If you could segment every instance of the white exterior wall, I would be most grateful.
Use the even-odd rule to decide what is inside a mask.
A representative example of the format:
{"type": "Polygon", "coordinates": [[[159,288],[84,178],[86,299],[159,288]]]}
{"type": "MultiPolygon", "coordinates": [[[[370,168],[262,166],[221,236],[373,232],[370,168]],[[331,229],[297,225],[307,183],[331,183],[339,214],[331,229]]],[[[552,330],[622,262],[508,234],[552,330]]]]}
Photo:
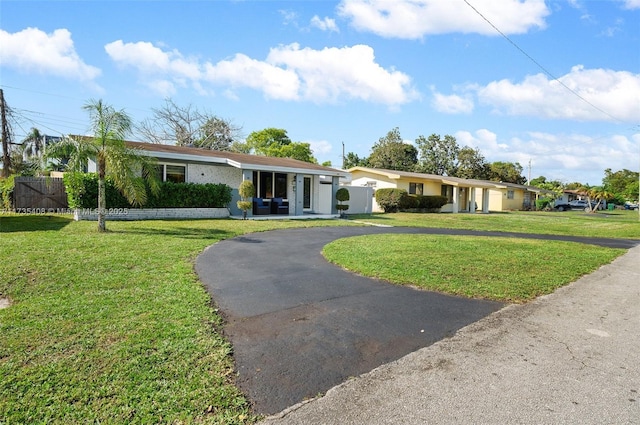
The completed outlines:
{"type": "Polygon", "coordinates": [[[318,184],[318,193],[319,203],[316,205],[319,205],[315,212],[322,214],[331,214],[332,198],[332,185],[328,184],[318,184]]]}
{"type": "MultiPolygon", "coordinates": [[[[383,188],[397,188],[397,181],[388,181],[381,179],[376,178],[372,176],[363,176],[352,180],[351,186],[356,187],[367,187],[372,188],[374,194],[375,190],[383,188]],[[375,186],[370,185],[373,182],[375,182],[375,186]]],[[[378,204],[375,199],[374,195],[372,195],[371,208],[371,212],[385,212],[378,204]]]]}
{"type": "Polygon", "coordinates": [[[192,164],[187,164],[187,182],[200,184],[211,183],[222,183],[237,189],[242,181],[242,172],[240,169],[226,166],[220,166],[204,164],[192,164]]]}
{"type": "Polygon", "coordinates": [[[349,214],[372,214],[374,203],[377,207],[374,196],[374,189],[370,187],[354,186],[341,186],[348,190],[350,199],[344,203],[350,206],[346,213],[349,214]]]}

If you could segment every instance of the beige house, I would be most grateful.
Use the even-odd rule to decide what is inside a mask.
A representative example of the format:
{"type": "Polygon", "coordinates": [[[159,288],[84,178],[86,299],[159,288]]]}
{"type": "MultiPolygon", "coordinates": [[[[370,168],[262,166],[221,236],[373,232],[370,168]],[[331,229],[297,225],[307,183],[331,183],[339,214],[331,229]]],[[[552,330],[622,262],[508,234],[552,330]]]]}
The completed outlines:
{"type": "MultiPolygon", "coordinates": [[[[396,188],[406,190],[409,194],[434,196],[439,195],[447,197],[448,202],[440,211],[453,213],[464,212],[474,212],[478,209],[486,213],[490,211],[489,198],[489,190],[502,188],[499,184],[492,182],[411,172],[361,167],[354,167],[348,170],[351,175],[351,185],[371,187],[375,190],[383,188],[396,188]]],[[[383,211],[373,199],[373,212],[383,211]]]]}
{"type": "Polygon", "coordinates": [[[497,211],[532,210],[536,208],[536,200],[540,197],[548,196],[553,194],[553,192],[535,187],[531,186],[500,182],[496,184],[502,187],[489,190],[489,211],[497,211]]]}
{"type": "MultiPolygon", "coordinates": [[[[411,172],[361,167],[354,167],[348,170],[351,176],[351,186],[361,186],[370,187],[376,190],[382,188],[392,188],[403,189],[413,195],[427,195],[432,196],[439,195],[447,197],[448,203],[441,208],[441,212],[469,212],[473,213],[477,210],[487,213],[491,211],[524,210],[535,208],[535,200],[540,193],[546,191],[533,187],[508,183],[469,179],[411,172]]],[[[373,198],[373,211],[378,212],[382,211],[373,198]]]]}

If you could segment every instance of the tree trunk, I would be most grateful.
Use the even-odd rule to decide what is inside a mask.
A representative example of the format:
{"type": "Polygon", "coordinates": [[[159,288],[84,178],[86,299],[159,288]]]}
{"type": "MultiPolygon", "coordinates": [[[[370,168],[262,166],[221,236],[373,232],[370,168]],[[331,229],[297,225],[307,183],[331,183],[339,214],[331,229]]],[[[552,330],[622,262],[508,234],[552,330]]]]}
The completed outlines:
{"type": "Polygon", "coordinates": [[[105,160],[99,154],[98,159],[98,188],[98,232],[105,232],[106,230],[105,216],[106,210],[106,204],[105,181],[105,160]]]}

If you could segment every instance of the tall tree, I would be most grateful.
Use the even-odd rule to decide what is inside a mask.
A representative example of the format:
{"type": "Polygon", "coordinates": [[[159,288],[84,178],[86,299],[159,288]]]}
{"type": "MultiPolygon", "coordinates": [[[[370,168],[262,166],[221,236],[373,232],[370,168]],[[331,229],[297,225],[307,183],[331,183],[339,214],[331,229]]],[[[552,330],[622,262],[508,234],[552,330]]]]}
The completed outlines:
{"type": "Polygon", "coordinates": [[[201,111],[191,105],[180,106],[168,98],[162,107],[152,109],[153,117],[140,123],[136,129],[142,138],[153,143],[166,144],[176,144],[182,146],[192,146],[215,150],[231,150],[232,144],[240,139],[241,127],[234,126],[232,122],[209,113],[201,111]]]}
{"type": "Polygon", "coordinates": [[[489,178],[489,166],[484,157],[478,149],[474,149],[470,147],[466,146],[459,150],[457,158],[457,162],[454,175],[461,178],[485,180],[489,178]]]}
{"type": "Polygon", "coordinates": [[[611,169],[605,169],[605,176],[602,181],[604,190],[617,196],[625,200],[633,201],[638,200],[639,194],[639,173],[625,169],[613,172],[611,169]]]}
{"type": "Polygon", "coordinates": [[[247,137],[245,142],[250,152],[259,155],[269,156],[270,151],[272,152],[284,146],[291,144],[292,142],[285,129],[275,128],[264,128],[266,129],[251,132],[247,137]]]}
{"type": "Polygon", "coordinates": [[[234,145],[234,150],[246,153],[275,157],[290,158],[312,163],[317,163],[309,143],[291,141],[285,129],[273,128],[267,128],[262,130],[251,132],[244,143],[238,143],[234,145]]]}
{"type": "Polygon", "coordinates": [[[445,135],[443,140],[439,134],[433,134],[426,138],[421,135],[416,139],[415,143],[420,153],[418,168],[420,172],[445,176],[453,176],[456,172],[456,165],[460,149],[455,138],[450,135],[445,135]]]}
{"type": "Polygon", "coordinates": [[[371,153],[368,159],[368,166],[375,168],[379,168],[403,171],[414,171],[417,163],[417,149],[412,145],[404,143],[397,126],[388,132],[386,136],[381,138],[373,145],[371,153]]]}
{"type": "Polygon", "coordinates": [[[24,154],[30,157],[35,156],[41,156],[44,143],[44,136],[38,128],[33,127],[27,135],[22,141],[22,144],[24,148],[24,154]]]}
{"type": "Polygon", "coordinates": [[[348,170],[349,169],[357,166],[361,166],[365,167],[368,166],[368,158],[361,158],[356,154],[352,152],[350,152],[345,155],[344,162],[344,169],[348,170]]]}
{"type": "Polygon", "coordinates": [[[489,179],[492,181],[519,184],[524,185],[527,181],[526,177],[522,176],[523,167],[519,163],[503,162],[494,162],[490,164],[490,170],[489,179]]]}
{"type": "Polygon", "coordinates": [[[225,151],[231,150],[233,142],[236,141],[242,128],[235,126],[228,120],[215,116],[211,116],[200,127],[198,133],[198,137],[193,144],[194,146],[212,150],[225,151]]]}
{"type": "Polygon", "coordinates": [[[60,152],[67,153],[69,145],[73,147],[73,154],[68,165],[70,171],[82,171],[89,159],[95,159],[98,177],[98,231],[102,232],[106,231],[106,203],[105,182],[107,175],[112,177],[115,185],[132,205],[144,205],[147,199],[146,180],[152,192],[157,193],[159,189],[156,164],[153,159],[139,154],[126,146],[125,138],[131,131],[131,119],[123,110],[119,111],[99,100],[91,100],[82,108],[89,113],[92,137],[67,138],[51,146],[47,153],[49,157],[56,158],[60,152]]]}

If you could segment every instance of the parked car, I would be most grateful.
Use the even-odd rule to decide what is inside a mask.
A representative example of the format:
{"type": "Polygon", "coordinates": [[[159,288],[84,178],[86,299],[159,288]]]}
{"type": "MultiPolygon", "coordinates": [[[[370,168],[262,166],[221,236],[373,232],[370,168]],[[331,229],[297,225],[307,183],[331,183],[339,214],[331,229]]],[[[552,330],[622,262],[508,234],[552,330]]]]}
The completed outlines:
{"type": "Polygon", "coordinates": [[[629,210],[638,210],[639,206],[637,203],[633,204],[635,203],[626,202],[624,205],[624,209],[629,210]]]}
{"type": "MultiPolygon", "coordinates": [[[[584,210],[595,209],[598,203],[593,201],[591,203],[591,208],[589,208],[589,202],[585,200],[574,200],[567,203],[556,203],[555,207],[558,211],[575,210],[584,210]]],[[[601,206],[602,208],[602,203],[601,206]]]]}

